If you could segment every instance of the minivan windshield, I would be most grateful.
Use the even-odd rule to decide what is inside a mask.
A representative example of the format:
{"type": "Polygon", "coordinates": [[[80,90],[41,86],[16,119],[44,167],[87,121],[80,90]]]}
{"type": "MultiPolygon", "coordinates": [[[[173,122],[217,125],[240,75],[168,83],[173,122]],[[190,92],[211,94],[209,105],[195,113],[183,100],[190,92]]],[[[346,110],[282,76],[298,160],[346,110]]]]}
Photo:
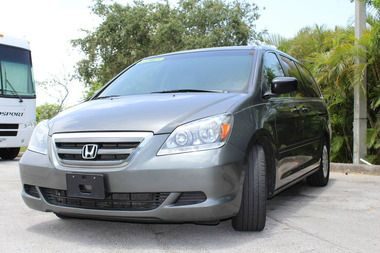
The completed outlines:
{"type": "Polygon", "coordinates": [[[25,49],[4,45],[0,45],[0,96],[5,97],[35,97],[35,93],[34,82],[32,74],[32,69],[31,56],[30,51],[25,49]]]}
{"type": "Polygon", "coordinates": [[[217,51],[199,52],[181,53],[172,55],[155,57],[144,59],[131,67],[114,80],[109,86],[105,88],[97,98],[101,98],[139,94],[154,93],[187,92],[243,92],[247,90],[250,75],[252,68],[253,56],[252,51],[240,50],[232,51],[217,51]]]}

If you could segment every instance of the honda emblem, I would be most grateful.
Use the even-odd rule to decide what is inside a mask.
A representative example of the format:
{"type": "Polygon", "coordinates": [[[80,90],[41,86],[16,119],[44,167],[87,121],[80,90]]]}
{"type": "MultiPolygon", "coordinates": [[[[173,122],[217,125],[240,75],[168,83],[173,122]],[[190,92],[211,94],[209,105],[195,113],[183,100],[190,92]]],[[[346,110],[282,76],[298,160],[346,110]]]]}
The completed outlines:
{"type": "Polygon", "coordinates": [[[82,151],[82,158],[88,160],[95,159],[97,155],[98,151],[98,145],[96,144],[87,144],[83,146],[82,151]]]}

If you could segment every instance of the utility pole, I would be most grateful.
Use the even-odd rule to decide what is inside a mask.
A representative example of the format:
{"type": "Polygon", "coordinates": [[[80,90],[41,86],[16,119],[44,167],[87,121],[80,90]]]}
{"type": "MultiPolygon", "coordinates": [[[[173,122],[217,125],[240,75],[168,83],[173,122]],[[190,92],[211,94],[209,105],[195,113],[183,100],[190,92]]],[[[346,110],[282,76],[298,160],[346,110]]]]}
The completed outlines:
{"type": "MultiPolygon", "coordinates": [[[[366,136],[367,138],[367,86],[366,73],[363,74],[358,67],[355,73],[355,80],[358,82],[354,84],[354,111],[353,134],[353,164],[360,164],[360,159],[365,157],[367,153],[366,136]]],[[[358,41],[361,38],[366,28],[366,5],[365,0],[355,0],[355,36],[358,41]]],[[[355,62],[358,66],[366,62],[366,57],[361,56],[357,55],[355,62]]]]}

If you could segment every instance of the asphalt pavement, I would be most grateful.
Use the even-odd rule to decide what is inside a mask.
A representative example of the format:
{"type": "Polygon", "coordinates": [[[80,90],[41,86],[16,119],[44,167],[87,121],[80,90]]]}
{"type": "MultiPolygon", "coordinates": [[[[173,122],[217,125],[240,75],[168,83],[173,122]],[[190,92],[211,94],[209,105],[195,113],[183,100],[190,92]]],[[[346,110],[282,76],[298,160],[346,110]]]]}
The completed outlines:
{"type": "Polygon", "coordinates": [[[29,209],[23,202],[20,196],[21,186],[17,161],[0,161],[0,252],[87,252],[193,252],[298,252],[380,252],[380,176],[332,173],[330,183],[327,187],[321,188],[310,187],[303,183],[297,185],[268,201],[267,224],[265,230],[259,233],[235,232],[231,226],[231,221],[225,221],[216,226],[211,226],[188,224],[135,224],[129,223],[73,219],[61,220],[51,213],[43,213],[29,209]]]}

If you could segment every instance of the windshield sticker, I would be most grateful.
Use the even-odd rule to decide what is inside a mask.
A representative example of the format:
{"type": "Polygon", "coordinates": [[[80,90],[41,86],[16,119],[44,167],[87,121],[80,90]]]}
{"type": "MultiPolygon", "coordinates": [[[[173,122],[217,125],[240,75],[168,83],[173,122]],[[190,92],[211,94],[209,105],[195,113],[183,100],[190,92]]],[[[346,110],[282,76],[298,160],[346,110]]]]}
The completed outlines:
{"type": "Polygon", "coordinates": [[[157,58],[145,59],[139,62],[138,64],[148,63],[153,62],[157,62],[162,61],[166,58],[162,57],[157,58]]]}

